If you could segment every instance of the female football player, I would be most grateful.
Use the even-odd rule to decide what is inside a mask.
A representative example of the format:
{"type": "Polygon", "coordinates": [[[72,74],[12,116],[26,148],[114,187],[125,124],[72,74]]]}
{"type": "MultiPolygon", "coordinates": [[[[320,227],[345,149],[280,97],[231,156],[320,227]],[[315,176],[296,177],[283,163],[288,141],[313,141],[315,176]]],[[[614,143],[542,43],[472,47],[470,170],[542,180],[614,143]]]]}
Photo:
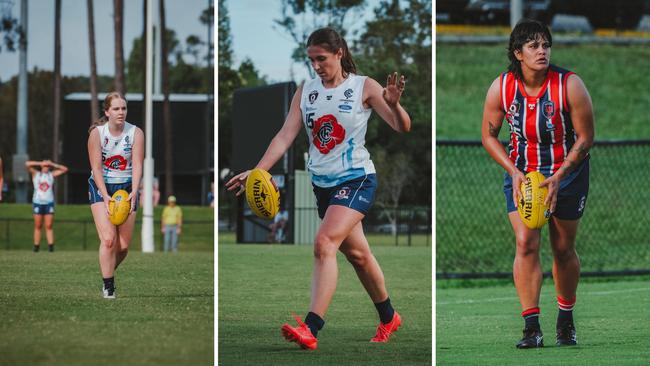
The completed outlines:
{"type": "Polygon", "coordinates": [[[34,188],[32,201],[33,205],[34,231],[33,235],[34,241],[33,251],[38,252],[40,248],[41,234],[41,230],[44,222],[49,253],[54,251],[54,233],[53,229],[55,200],[53,187],[55,178],[66,173],[68,169],[66,166],[47,160],[42,161],[28,161],[24,164],[32,176],[33,188],[34,188]]]}
{"type": "Polygon", "coordinates": [[[539,322],[539,301],[542,279],[542,271],[539,258],[541,230],[527,229],[515,208],[521,197],[520,184],[525,180],[524,173],[538,171],[547,178],[539,186],[549,188],[545,203],[550,207],[549,231],[553,257],[553,274],[559,310],[556,326],[556,344],[561,345],[576,345],[576,333],[572,312],[576,299],[576,293],[580,272],[580,264],[575,248],[575,242],[579,221],[583,215],[589,187],[589,151],[594,141],[594,120],[591,98],[582,80],[574,73],[550,64],[552,37],[547,27],[538,21],[523,19],[513,28],[510,38],[508,55],[511,62],[508,70],[495,79],[487,92],[482,123],[482,140],[485,148],[493,159],[506,170],[504,188],[508,216],[515,235],[516,247],[513,275],[525,322],[523,337],[517,344],[517,348],[543,347],[543,337],[539,322]],[[506,150],[498,138],[504,116],[510,128],[510,142],[506,150]]]}
{"type": "MultiPolygon", "coordinates": [[[[309,169],[317,202],[319,216],[322,220],[314,241],[314,265],[310,307],[303,323],[297,316],[297,328],[286,323],[282,327],[282,333],[287,340],[295,342],[305,349],[317,349],[317,332],[324,326],[324,318],[336,288],[338,272],[336,256],[337,251],[341,251],[352,265],[378,311],[380,323],[371,342],[388,342],[390,335],[402,324],[401,316],[392,308],[381,268],[372,253],[363,231],[361,222],[373,203],[377,183],[374,166],[364,145],[368,119],[373,109],[397,132],[408,132],[411,127],[410,117],[400,104],[400,98],[405,86],[405,78],[394,73],[389,75],[385,88],[369,77],[357,75],[356,67],[345,41],[333,28],[323,28],[312,33],[307,42],[307,53],[312,66],[318,77],[303,84],[295,93],[287,118],[256,167],[266,170],[271,168],[291,145],[304,124],[309,140],[309,169]]],[[[237,194],[242,194],[249,170],[234,177],[226,183],[228,190],[240,189],[237,194]]]]}
{"type": "Polygon", "coordinates": [[[103,105],[104,116],[94,123],[89,132],[88,149],[91,172],[89,180],[89,197],[92,213],[100,241],[99,254],[99,262],[104,284],[103,289],[104,298],[115,299],[114,271],[127,255],[133,232],[137,207],[137,191],[142,175],[144,155],[144,136],[142,130],[126,121],[127,103],[123,96],[114,91],[106,96],[103,105]],[[129,192],[130,212],[128,219],[121,225],[115,226],[109,221],[109,203],[113,194],[120,188],[129,192]]]}

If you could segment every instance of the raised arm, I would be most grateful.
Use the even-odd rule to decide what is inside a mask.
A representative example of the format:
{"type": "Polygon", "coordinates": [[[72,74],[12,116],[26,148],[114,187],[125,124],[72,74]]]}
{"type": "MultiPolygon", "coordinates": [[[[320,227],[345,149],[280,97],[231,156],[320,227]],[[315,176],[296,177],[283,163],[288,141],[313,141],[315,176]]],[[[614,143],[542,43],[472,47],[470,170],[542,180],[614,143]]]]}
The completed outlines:
{"type": "Polygon", "coordinates": [[[499,78],[496,78],[488,90],[484,106],[482,125],[481,131],[482,143],[490,156],[512,177],[513,185],[513,198],[514,202],[518,202],[520,195],[520,185],[525,177],[523,173],[519,171],[509,158],[505,149],[498,138],[502,125],[505,114],[501,106],[500,89],[499,78]]]}
{"type": "Polygon", "coordinates": [[[405,86],[405,79],[403,74],[398,80],[397,73],[388,75],[386,88],[382,87],[379,83],[371,78],[366,78],[364,85],[364,106],[369,106],[378,113],[381,118],[393,128],[396,132],[409,132],[411,128],[411,120],[408,114],[399,102],[405,86]]]}
{"type": "MultiPolygon", "coordinates": [[[[272,140],[266,151],[256,167],[267,171],[279,160],[294,141],[302,126],[302,119],[300,107],[300,100],[302,93],[302,87],[301,85],[293,96],[289,112],[282,127],[272,140]]],[[[240,188],[235,195],[240,195],[243,191],[243,187],[250,172],[248,170],[235,176],[226,183],[227,190],[231,191],[235,189],[240,188]]]]}
{"type": "Polygon", "coordinates": [[[62,175],[68,172],[68,167],[62,164],[51,162],[53,161],[48,161],[49,165],[52,167],[53,171],[52,173],[54,177],[57,177],[62,175]]]}
{"type": "Polygon", "coordinates": [[[42,166],[44,162],[42,161],[26,161],[25,164],[26,168],[32,176],[33,177],[39,171],[34,167],[40,167],[42,166]]]}

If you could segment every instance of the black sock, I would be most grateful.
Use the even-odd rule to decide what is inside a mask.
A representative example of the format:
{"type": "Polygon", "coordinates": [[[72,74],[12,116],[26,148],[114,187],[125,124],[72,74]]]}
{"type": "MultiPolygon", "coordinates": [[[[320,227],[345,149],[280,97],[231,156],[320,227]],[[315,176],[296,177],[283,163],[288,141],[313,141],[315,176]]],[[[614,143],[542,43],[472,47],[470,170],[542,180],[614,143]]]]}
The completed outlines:
{"type": "Polygon", "coordinates": [[[107,278],[103,278],[104,286],[105,289],[114,290],[114,275],[113,277],[107,278]]]}
{"type": "Polygon", "coordinates": [[[48,244],[48,251],[50,252],[54,252],[54,243],[50,244],[48,244]]]}
{"type": "Polygon", "coordinates": [[[33,250],[34,252],[38,252],[40,247],[40,245],[36,244],[34,244],[33,250]]]}
{"type": "Polygon", "coordinates": [[[540,309],[537,307],[529,309],[528,309],[522,312],[522,317],[524,318],[525,322],[525,328],[526,328],[540,329],[539,319],[540,309]]]}
{"type": "Polygon", "coordinates": [[[558,314],[557,323],[557,328],[567,323],[573,323],[573,309],[575,305],[576,300],[575,296],[572,300],[567,300],[559,296],[557,297],[559,310],[558,314]]]}
{"type": "Polygon", "coordinates": [[[390,299],[391,298],[387,298],[385,301],[378,303],[374,303],[379,315],[381,323],[386,324],[390,323],[392,321],[394,314],[394,310],[391,304],[390,299]]]}
{"type": "Polygon", "coordinates": [[[312,312],[309,312],[306,316],[304,322],[309,328],[314,336],[314,337],[318,337],[317,336],[318,331],[322,329],[325,323],[323,319],[318,315],[312,312]]]}

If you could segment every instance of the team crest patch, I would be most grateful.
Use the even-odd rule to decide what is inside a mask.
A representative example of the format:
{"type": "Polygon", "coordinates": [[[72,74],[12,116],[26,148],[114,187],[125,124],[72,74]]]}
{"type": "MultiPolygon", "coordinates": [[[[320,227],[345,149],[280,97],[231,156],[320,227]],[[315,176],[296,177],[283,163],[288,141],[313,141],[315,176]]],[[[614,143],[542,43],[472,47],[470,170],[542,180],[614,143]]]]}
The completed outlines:
{"type": "Polygon", "coordinates": [[[315,90],[311,92],[310,92],[309,96],[309,100],[310,104],[313,104],[316,100],[318,96],[318,92],[315,90]]]}
{"type": "Polygon", "coordinates": [[[555,113],[555,106],[553,101],[545,101],[542,106],[543,113],[546,118],[548,119],[552,119],[555,113]]]}
{"type": "Polygon", "coordinates": [[[330,114],[321,116],[314,124],[312,131],[312,141],[315,147],[323,154],[327,154],[345,139],[345,129],[338,122],[335,116],[330,114]]]}
{"type": "Polygon", "coordinates": [[[349,187],[342,187],[337,193],[334,198],[339,199],[349,199],[349,194],[351,190],[349,187]]]}
{"type": "Polygon", "coordinates": [[[353,89],[347,89],[346,91],[345,89],[344,96],[349,99],[350,98],[353,96],[353,89]]]}

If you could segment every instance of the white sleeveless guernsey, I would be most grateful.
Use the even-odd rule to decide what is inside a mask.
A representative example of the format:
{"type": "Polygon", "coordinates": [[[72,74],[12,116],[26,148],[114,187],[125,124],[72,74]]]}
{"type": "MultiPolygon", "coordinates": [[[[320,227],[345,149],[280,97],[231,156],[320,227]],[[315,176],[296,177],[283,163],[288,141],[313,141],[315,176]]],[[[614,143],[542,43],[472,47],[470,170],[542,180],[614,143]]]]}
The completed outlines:
{"type": "Polygon", "coordinates": [[[103,176],[104,182],[108,184],[119,184],[131,182],[132,178],[132,150],[134,142],[135,130],[135,126],[125,121],[122,134],[116,137],[110,134],[108,123],[101,126],[97,127],[99,134],[101,145],[103,176]]]}
{"type": "Polygon", "coordinates": [[[54,182],[54,178],[52,173],[48,171],[47,173],[39,172],[36,173],[33,178],[33,185],[34,189],[32,201],[33,204],[46,205],[54,202],[53,186],[54,182]]]}
{"type": "Polygon", "coordinates": [[[303,121],[308,135],[309,145],[309,154],[308,169],[312,176],[312,181],[314,185],[325,188],[332,187],[356,178],[375,173],[375,167],[365,146],[365,136],[368,122],[372,109],[363,107],[363,88],[366,77],[353,74],[349,74],[346,80],[335,88],[327,89],[323,87],[321,79],[316,78],[306,82],[303,86],[300,105],[303,121]]]}

